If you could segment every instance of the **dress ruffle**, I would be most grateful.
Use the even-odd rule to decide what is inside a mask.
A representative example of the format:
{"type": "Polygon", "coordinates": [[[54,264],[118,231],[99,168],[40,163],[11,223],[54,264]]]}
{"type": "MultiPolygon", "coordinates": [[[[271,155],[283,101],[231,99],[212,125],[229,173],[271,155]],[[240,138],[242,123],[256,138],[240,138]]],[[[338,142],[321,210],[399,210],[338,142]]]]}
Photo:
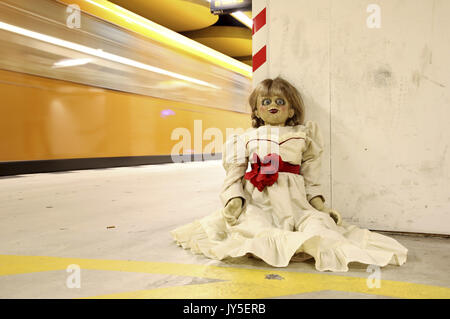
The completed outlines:
{"type": "Polygon", "coordinates": [[[298,226],[298,231],[292,231],[275,228],[261,229],[255,237],[247,237],[237,232],[227,232],[226,226],[219,210],[212,215],[175,229],[171,233],[178,245],[197,254],[202,254],[212,259],[221,260],[230,257],[241,257],[251,253],[273,267],[286,267],[294,255],[301,252],[314,256],[316,269],[320,271],[348,272],[348,264],[352,262],[358,262],[382,267],[390,264],[399,266],[406,262],[407,254],[407,249],[392,238],[351,225],[337,226],[327,214],[315,211],[307,212],[298,226]]]}

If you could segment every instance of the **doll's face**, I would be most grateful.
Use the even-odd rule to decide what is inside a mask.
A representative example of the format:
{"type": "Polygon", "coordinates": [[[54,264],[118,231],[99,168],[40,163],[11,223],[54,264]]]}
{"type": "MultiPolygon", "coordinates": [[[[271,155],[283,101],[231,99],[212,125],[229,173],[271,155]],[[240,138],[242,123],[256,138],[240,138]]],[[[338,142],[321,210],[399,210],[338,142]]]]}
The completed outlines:
{"type": "Polygon", "coordinates": [[[294,116],[294,109],[290,105],[288,100],[282,95],[270,95],[268,96],[259,96],[257,100],[257,111],[256,115],[260,118],[267,124],[277,126],[284,126],[288,119],[294,116]]]}

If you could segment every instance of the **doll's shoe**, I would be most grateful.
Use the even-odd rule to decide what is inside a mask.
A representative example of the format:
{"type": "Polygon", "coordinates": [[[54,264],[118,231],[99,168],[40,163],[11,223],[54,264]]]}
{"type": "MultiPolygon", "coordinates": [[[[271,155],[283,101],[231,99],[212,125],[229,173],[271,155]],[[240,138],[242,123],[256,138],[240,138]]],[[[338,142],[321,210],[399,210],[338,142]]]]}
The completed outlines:
{"type": "Polygon", "coordinates": [[[299,253],[295,254],[291,259],[290,261],[293,262],[302,262],[310,259],[314,257],[306,253],[302,252],[299,253]]]}
{"type": "MultiPolygon", "coordinates": [[[[313,258],[313,256],[303,252],[299,252],[301,253],[296,253],[291,259],[290,261],[293,262],[302,262],[313,258]]],[[[247,253],[246,256],[249,258],[253,258],[258,260],[262,260],[262,259],[255,255],[251,253],[247,253]]]]}
{"type": "Polygon", "coordinates": [[[262,259],[255,255],[251,253],[247,253],[246,256],[249,258],[253,258],[258,260],[262,260],[262,259]]]}

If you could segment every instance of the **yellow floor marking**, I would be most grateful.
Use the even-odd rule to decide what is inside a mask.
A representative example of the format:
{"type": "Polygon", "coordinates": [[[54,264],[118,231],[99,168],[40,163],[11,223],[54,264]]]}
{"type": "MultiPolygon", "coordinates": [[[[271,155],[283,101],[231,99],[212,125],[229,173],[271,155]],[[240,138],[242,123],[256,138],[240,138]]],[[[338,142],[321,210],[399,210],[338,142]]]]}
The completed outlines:
{"type": "Polygon", "coordinates": [[[65,270],[69,264],[77,264],[82,269],[175,275],[222,280],[221,282],[179,286],[113,294],[91,297],[95,298],[190,298],[269,298],[326,290],[330,290],[361,293],[400,298],[450,298],[450,288],[387,280],[381,280],[381,288],[368,288],[366,283],[367,277],[350,277],[319,273],[315,274],[287,271],[276,268],[267,270],[188,264],[137,261],[89,259],[35,256],[0,255],[0,275],[9,275],[40,272],[55,270],[65,270]],[[269,280],[264,278],[268,274],[277,274],[285,279],[279,280],[269,280]]]}
{"type": "Polygon", "coordinates": [[[268,298],[316,291],[316,287],[312,286],[298,284],[294,287],[269,280],[262,280],[257,283],[241,281],[229,281],[190,285],[171,287],[160,288],[130,292],[113,294],[92,297],[90,298],[111,299],[184,299],[186,298],[193,299],[255,299],[268,298]]]}

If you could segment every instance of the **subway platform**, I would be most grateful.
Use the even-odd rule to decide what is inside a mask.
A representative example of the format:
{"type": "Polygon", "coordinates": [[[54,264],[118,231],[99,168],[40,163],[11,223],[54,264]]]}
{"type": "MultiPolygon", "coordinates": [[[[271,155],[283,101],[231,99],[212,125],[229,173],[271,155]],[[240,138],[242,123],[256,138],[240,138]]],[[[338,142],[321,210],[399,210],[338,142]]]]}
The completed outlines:
{"type": "Polygon", "coordinates": [[[230,298],[450,298],[450,279],[448,272],[450,245],[450,238],[389,234],[409,249],[407,262],[401,267],[391,265],[381,268],[379,286],[369,285],[372,273],[362,264],[351,264],[348,273],[317,272],[312,261],[291,263],[285,268],[274,268],[259,260],[245,257],[219,261],[211,260],[178,247],[168,232],[176,227],[207,215],[220,207],[219,193],[225,174],[220,161],[199,162],[128,167],[0,177],[0,298],[162,298],[167,299],[230,298]]]}

